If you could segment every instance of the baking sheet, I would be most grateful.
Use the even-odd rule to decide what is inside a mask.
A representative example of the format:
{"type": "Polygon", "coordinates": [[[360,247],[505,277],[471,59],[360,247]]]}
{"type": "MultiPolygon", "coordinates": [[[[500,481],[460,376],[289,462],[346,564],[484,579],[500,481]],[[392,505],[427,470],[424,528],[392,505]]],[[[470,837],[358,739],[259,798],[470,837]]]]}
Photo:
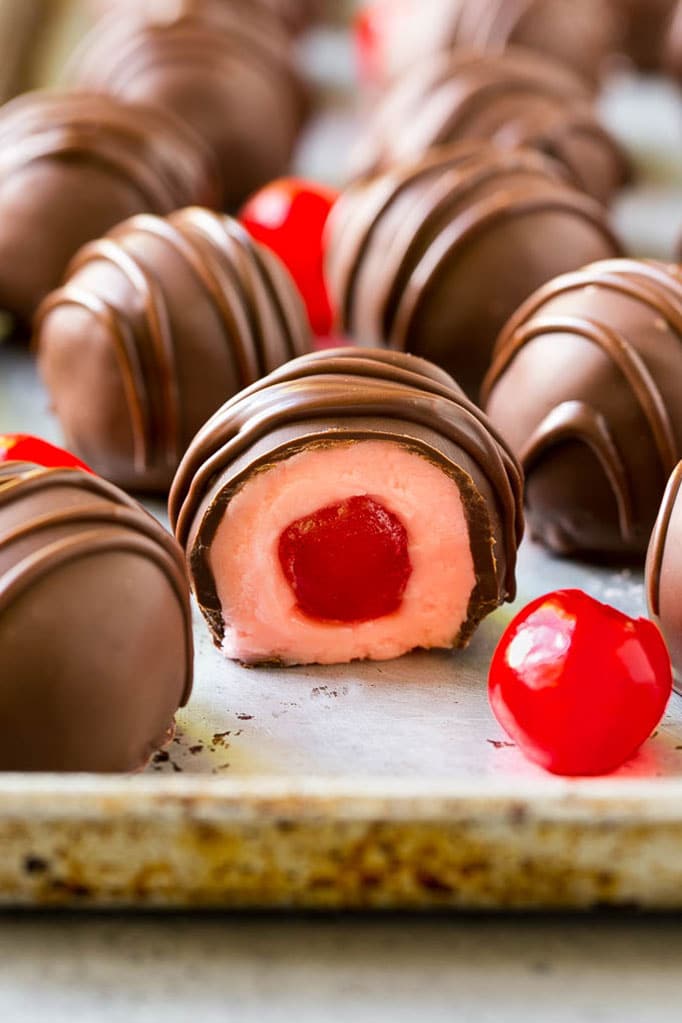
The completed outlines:
{"type": "MultiPolygon", "coordinates": [[[[548,908],[601,904],[682,907],[682,698],[675,696],[656,736],[618,773],[605,780],[567,781],[549,777],[525,761],[498,727],[487,706],[485,679],[491,652],[515,609],[506,607],[486,621],[465,653],[418,653],[390,663],[278,670],[245,669],[228,663],[213,647],[197,614],[197,677],[192,705],[180,714],[175,742],[139,777],[0,776],[0,904],[212,906],[548,908]]],[[[670,84],[622,77],[607,91],[603,103],[606,118],[628,142],[643,179],[620,199],[614,215],[634,252],[670,258],[682,220],[682,103],[670,84]]],[[[348,43],[339,33],[323,32],[306,55],[324,80],[328,105],[302,141],[298,169],[329,180],[337,178],[356,123],[347,101],[348,43]]],[[[555,560],[527,541],[521,550],[518,606],[555,587],[578,586],[632,614],[644,613],[642,576],[632,569],[610,570],[555,560]]],[[[33,431],[58,442],[60,437],[28,354],[18,346],[0,345],[0,432],[33,431]]]]}

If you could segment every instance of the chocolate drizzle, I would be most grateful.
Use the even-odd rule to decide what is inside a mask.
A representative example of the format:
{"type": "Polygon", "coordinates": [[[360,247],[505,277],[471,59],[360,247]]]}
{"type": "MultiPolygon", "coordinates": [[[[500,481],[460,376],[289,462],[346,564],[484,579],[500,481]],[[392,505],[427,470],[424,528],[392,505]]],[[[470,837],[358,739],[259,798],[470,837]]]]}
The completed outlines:
{"type": "Polygon", "coordinates": [[[66,284],[46,298],[35,320],[41,367],[73,447],[88,451],[88,459],[105,475],[139,488],[166,489],[191,437],[222,400],[309,348],[309,333],[305,314],[293,285],[278,260],[252,241],[241,225],[227,217],[197,208],[180,211],[165,219],[140,215],[114,229],[106,238],[86,246],[71,263],[66,284]],[[124,413],[131,434],[131,451],[120,467],[107,448],[106,430],[94,449],[91,438],[78,432],[85,404],[96,421],[99,396],[86,390],[93,361],[101,357],[97,347],[85,342],[86,319],[78,328],[68,310],[91,313],[115,355],[126,405],[124,413]],[[194,344],[199,352],[209,346],[213,358],[211,387],[197,366],[195,383],[188,381],[183,368],[191,358],[194,344]],[[71,343],[82,350],[80,367],[63,378],[62,358],[70,362],[71,343]],[[193,308],[179,307],[176,293],[180,283],[192,297],[193,308]],[[114,282],[123,277],[125,299],[121,299],[114,282]],[[207,319],[199,321],[199,309],[207,319]],[[192,333],[203,329],[201,338],[192,333]]]}
{"type": "MultiPolygon", "coordinates": [[[[3,639],[3,676],[0,686],[3,729],[18,729],[0,755],[3,769],[130,770],[142,766],[151,744],[162,741],[176,708],[187,703],[192,689],[193,645],[187,581],[180,551],[168,533],[133,500],[110,484],[79,470],[38,468],[29,463],[0,464],[0,635],[3,639]],[[161,677],[156,670],[153,649],[126,650],[126,623],[144,610],[150,632],[174,622],[180,613],[184,631],[166,637],[177,655],[172,672],[161,677]],[[47,641],[39,631],[34,637],[36,658],[44,658],[45,670],[35,677],[25,663],[25,641],[31,642],[32,619],[25,609],[48,607],[47,628],[57,646],[42,648],[47,641]],[[139,570],[141,583],[148,576],[144,566],[153,566],[165,581],[167,596],[135,591],[133,584],[139,570]],[[81,722],[61,720],[60,716],[84,685],[93,687],[81,722]],[[54,731],[54,738],[21,746],[21,730],[33,715],[42,722],[35,727],[39,733],[54,731]],[[111,739],[98,748],[96,734],[88,747],[88,729],[100,730],[89,715],[105,721],[111,716],[111,739]],[[84,613],[90,616],[93,633],[75,636],[71,630],[84,613]],[[74,577],[69,570],[80,567],[85,592],[70,590],[74,577]],[[97,610],[82,612],[81,602],[97,599],[97,610]],[[136,657],[140,677],[127,676],[136,657]],[[87,676],[102,662],[102,678],[87,676]],[[43,722],[42,706],[50,707],[51,720],[43,722]],[[138,687],[139,707],[128,697],[138,687]],[[124,592],[128,606],[116,602],[124,592]],[[116,627],[121,635],[111,639],[116,627]]],[[[43,610],[36,611],[37,630],[43,610]]]]}
{"type": "Polygon", "coordinates": [[[186,550],[198,599],[218,643],[225,629],[207,552],[229,501],[250,475],[304,448],[382,438],[407,446],[442,467],[459,485],[469,517],[472,550],[478,585],[470,606],[470,621],[460,638],[464,643],[482,617],[504,600],[514,598],[516,549],[522,537],[521,478],[517,463],[482,414],[444,373],[422,360],[398,353],[344,349],[307,356],[288,364],[228,402],[197,434],[176,475],[169,501],[170,518],[179,541],[186,550]]]}
{"type": "Polygon", "coordinates": [[[379,172],[397,162],[417,159],[430,149],[468,139],[488,140],[503,149],[535,148],[561,162],[573,184],[604,203],[628,178],[629,165],[625,154],[598,121],[586,84],[569,70],[530,51],[512,48],[500,53],[458,51],[436,55],[432,60],[416,65],[387,92],[375,110],[351,163],[355,177],[379,172]]]}
{"type": "Polygon", "coordinates": [[[498,340],[494,361],[483,388],[483,396],[493,420],[511,441],[524,466],[529,483],[530,516],[537,536],[545,536],[544,520],[551,524],[553,514],[573,524],[561,537],[553,530],[550,545],[566,553],[576,549],[641,552],[646,544],[663,486],[682,453],[682,419],[672,393],[682,382],[682,279],[674,268],[641,260],[606,261],[557,279],[539,290],[514,316],[498,340]],[[536,499],[544,512],[532,514],[534,474],[542,475],[544,458],[559,465],[569,437],[590,449],[596,456],[618,508],[618,523],[601,522],[601,529],[582,521],[586,508],[559,508],[547,485],[542,485],[536,499]],[[564,387],[555,379],[551,385],[552,398],[559,406],[544,413],[534,407],[528,386],[520,382],[542,358],[542,377],[552,373],[554,351],[562,358],[562,349],[577,342],[575,358],[589,365],[582,341],[594,346],[606,361],[592,384],[588,377],[574,374],[564,387]],[[637,456],[652,479],[646,482],[637,478],[632,458],[641,447],[650,454],[637,456]],[[605,394],[603,379],[611,380],[612,394],[605,394]],[[614,394],[621,396],[622,408],[613,406],[614,394]],[[642,422],[645,432],[641,435],[634,422],[642,422]]]}
{"type": "Polygon", "coordinates": [[[443,365],[473,397],[477,395],[495,337],[510,312],[541,282],[552,275],[551,266],[573,269],[591,258],[619,254],[620,246],[609,227],[602,207],[566,184],[556,163],[539,153],[522,150],[506,153],[484,144],[468,142],[430,152],[419,164],[401,166],[350,187],[336,204],[329,223],[328,281],[345,331],[363,345],[408,349],[443,365]],[[502,262],[514,264],[514,272],[501,275],[502,262]],[[489,275],[481,281],[489,262],[489,275]]]}

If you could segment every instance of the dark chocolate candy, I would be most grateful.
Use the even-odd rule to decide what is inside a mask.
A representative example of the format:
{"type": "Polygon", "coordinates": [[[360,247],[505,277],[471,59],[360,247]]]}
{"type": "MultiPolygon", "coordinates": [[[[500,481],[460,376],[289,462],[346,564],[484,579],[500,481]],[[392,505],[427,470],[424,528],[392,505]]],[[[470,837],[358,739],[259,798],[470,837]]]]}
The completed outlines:
{"type": "Polygon", "coordinates": [[[305,107],[303,88],[295,70],[290,38],[266,11],[250,7],[248,15],[227,5],[218,20],[198,11],[155,22],[123,11],[102,19],[88,35],[73,58],[69,75],[80,86],[127,100],[152,104],[172,111],[192,126],[216,156],[222,178],[226,208],[234,209],[254,190],[286,170],[300,127],[305,107]]]}
{"type": "Polygon", "coordinates": [[[70,446],[101,474],[131,490],[167,491],[184,450],[200,426],[229,397],[309,347],[309,328],[304,308],[288,272],[270,251],[255,243],[236,220],[204,209],[190,208],[167,217],[138,216],[118,226],[108,236],[85,247],[72,262],[64,286],[47,297],[35,318],[39,365],[70,446]]]}
{"type": "Polygon", "coordinates": [[[170,113],[83,93],[36,92],[13,101],[0,110],[0,307],[28,322],[44,295],[59,284],[69,260],[84,243],[101,235],[123,219],[139,212],[169,213],[180,206],[194,203],[217,204],[221,200],[213,159],[194,132],[170,113]]]}
{"type": "Polygon", "coordinates": [[[671,655],[675,679],[678,686],[682,683],[682,501],[679,496],[682,485],[682,462],[680,462],[670,477],[651,538],[646,563],[646,582],[649,611],[660,627],[671,655]]]}
{"type": "Polygon", "coordinates": [[[417,159],[431,148],[468,139],[488,140],[506,150],[524,146],[536,148],[558,160],[566,168],[571,184],[605,203],[628,178],[628,160],[619,145],[600,124],[586,83],[567,68],[530,51],[512,48],[500,53],[459,52],[439,54],[409,70],[380,101],[367,126],[351,165],[355,176],[381,172],[397,162],[417,159]]]}
{"type": "Polygon", "coordinates": [[[643,556],[667,480],[682,454],[682,274],[676,266],[633,260],[613,260],[553,280],[528,300],[503,330],[484,389],[487,411],[524,465],[526,476],[526,505],[532,534],[560,554],[578,553],[643,556]]]}
{"type": "Polygon", "coordinates": [[[187,702],[191,691],[193,650],[188,586],[181,552],[170,535],[133,500],[109,484],[81,470],[44,469],[26,463],[12,462],[0,465],[0,648],[3,654],[0,681],[0,771],[131,771],[144,767],[154,751],[171,739],[176,710],[187,702]]]}
{"type": "Polygon", "coordinates": [[[503,152],[483,143],[467,142],[431,152],[418,163],[401,165],[375,178],[356,183],[343,193],[329,220],[327,272],[330,289],[343,330],[362,345],[408,349],[445,367],[470,396],[476,398],[499,330],[518,305],[540,285],[558,273],[577,268],[590,261],[620,254],[620,246],[600,205],[565,182],[558,164],[536,151],[503,152]]]}
{"type": "Polygon", "coordinates": [[[345,348],[312,354],[288,364],[228,402],[197,434],[182,462],[171,491],[169,506],[173,528],[187,555],[194,591],[218,646],[224,635],[224,618],[210,562],[210,546],[231,499],[252,476],[303,450],[375,439],[392,441],[420,454],[456,481],[467,516],[475,579],[466,619],[452,646],[464,646],[481,619],[501,603],[514,598],[516,553],[523,531],[521,500],[522,480],[517,462],[483,415],[444,372],[425,361],[403,353],[345,348]]]}

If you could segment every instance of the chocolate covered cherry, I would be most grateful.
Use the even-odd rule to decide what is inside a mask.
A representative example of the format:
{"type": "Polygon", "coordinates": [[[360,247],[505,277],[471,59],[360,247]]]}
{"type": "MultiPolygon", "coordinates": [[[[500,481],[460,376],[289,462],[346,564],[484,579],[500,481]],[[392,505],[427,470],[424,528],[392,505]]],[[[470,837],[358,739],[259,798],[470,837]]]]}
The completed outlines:
{"type": "Polygon", "coordinates": [[[176,535],[186,550],[195,593],[216,642],[228,656],[247,663],[330,663],[396,657],[416,647],[445,648],[465,646],[483,617],[514,594],[516,549],[522,533],[520,474],[503,441],[491,431],[486,418],[443,371],[414,356],[381,350],[338,349],[296,359],[227,403],[197,435],[180,467],[171,491],[170,512],[176,535]]]}

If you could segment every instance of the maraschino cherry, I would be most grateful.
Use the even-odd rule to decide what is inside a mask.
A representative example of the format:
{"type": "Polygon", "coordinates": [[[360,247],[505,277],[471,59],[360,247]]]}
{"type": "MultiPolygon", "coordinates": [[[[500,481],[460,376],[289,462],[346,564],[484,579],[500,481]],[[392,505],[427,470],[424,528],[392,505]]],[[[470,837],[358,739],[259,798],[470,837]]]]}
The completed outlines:
{"type": "Polygon", "coordinates": [[[612,772],[633,756],[660,722],[672,691],[671,659],[656,624],[644,619],[635,620],[577,590],[562,590],[540,598],[528,605],[507,628],[493,657],[489,678],[489,695],[492,709],[503,728],[529,758],[553,773],[569,776],[593,776],[612,772]]]}
{"type": "Polygon", "coordinates": [[[279,557],[282,570],[296,597],[298,609],[309,618],[326,622],[358,623],[384,617],[399,610],[412,569],[409,557],[407,532],[401,521],[381,503],[369,496],[357,496],[325,507],[293,523],[280,535],[279,557]]]}
{"type": "Polygon", "coordinates": [[[268,184],[249,199],[240,213],[240,219],[254,239],[270,248],[284,263],[298,287],[305,303],[313,332],[319,337],[325,338],[330,335],[333,323],[332,310],[324,278],[324,230],[331,209],[338,196],[338,192],[314,182],[293,178],[283,178],[268,184]]]}
{"type": "Polygon", "coordinates": [[[36,464],[46,468],[76,468],[92,473],[94,472],[87,465],[69,452],[42,439],[34,436],[23,434],[0,434],[0,462],[21,461],[36,464]]]}

